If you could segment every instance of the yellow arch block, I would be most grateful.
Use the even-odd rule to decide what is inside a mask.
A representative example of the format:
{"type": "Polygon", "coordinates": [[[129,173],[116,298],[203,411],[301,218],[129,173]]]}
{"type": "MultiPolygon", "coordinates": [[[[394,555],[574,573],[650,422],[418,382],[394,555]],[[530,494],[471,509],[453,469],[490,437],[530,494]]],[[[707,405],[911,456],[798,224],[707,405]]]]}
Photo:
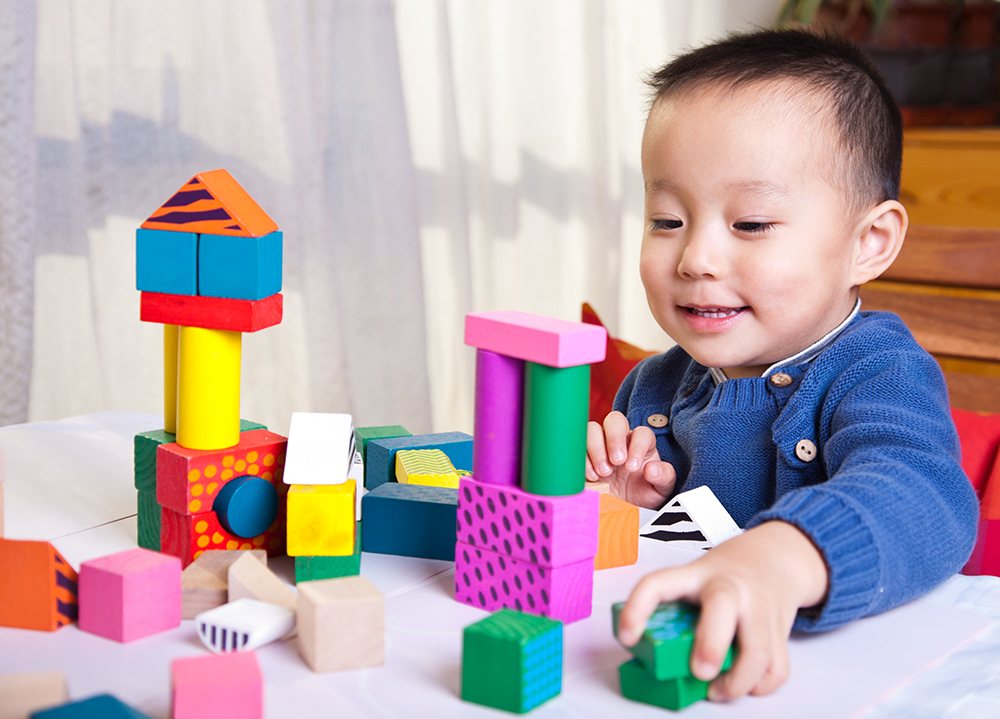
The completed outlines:
{"type": "Polygon", "coordinates": [[[180,326],[178,342],[177,443],[182,447],[200,450],[222,449],[240,443],[240,385],[242,334],[238,332],[180,326]]]}

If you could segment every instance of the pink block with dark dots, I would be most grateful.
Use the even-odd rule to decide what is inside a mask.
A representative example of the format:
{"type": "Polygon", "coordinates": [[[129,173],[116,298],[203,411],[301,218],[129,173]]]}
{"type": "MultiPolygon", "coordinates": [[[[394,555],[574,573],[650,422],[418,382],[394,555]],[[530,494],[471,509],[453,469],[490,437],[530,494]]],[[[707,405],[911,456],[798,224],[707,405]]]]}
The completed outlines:
{"type": "Polygon", "coordinates": [[[591,615],[594,570],[593,557],[555,568],[542,567],[458,542],[456,546],[456,600],[491,612],[503,608],[509,608],[562,621],[567,623],[586,618],[591,615]]]}
{"type": "Polygon", "coordinates": [[[547,496],[531,494],[515,487],[483,483],[470,477],[461,479],[459,488],[456,533],[457,541],[541,566],[556,567],[595,557],[597,552],[599,528],[599,493],[587,491],[565,496],[547,496]]]}

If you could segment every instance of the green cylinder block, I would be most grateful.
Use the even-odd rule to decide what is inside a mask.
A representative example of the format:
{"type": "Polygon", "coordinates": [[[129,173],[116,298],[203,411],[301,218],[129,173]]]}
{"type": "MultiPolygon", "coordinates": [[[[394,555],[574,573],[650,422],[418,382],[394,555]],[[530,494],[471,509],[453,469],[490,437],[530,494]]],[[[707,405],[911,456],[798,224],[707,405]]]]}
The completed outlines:
{"type": "Polygon", "coordinates": [[[587,424],[589,411],[590,365],[556,368],[526,361],[525,368],[523,427],[522,440],[522,488],[528,492],[541,495],[558,496],[575,494],[584,490],[587,424]]]}

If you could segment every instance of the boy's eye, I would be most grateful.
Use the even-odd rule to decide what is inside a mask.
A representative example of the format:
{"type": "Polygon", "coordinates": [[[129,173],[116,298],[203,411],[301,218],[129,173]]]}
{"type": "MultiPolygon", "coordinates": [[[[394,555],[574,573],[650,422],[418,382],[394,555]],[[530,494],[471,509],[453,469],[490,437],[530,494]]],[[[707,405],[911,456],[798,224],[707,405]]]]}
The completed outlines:
{"type": "Polygon", "coordinates": [[[653,231],[672,230],[676,230],[683,226],[682,221],[675,219],[657,219],[651,221],[651,228],[653,231]]]}
{"type": "Polygon", "coordinates": [[[739,232],[750,233],[762,233],[771,230],[774,226],[774,222],[737,222],[733,224],[733,228],[739,232]]]}

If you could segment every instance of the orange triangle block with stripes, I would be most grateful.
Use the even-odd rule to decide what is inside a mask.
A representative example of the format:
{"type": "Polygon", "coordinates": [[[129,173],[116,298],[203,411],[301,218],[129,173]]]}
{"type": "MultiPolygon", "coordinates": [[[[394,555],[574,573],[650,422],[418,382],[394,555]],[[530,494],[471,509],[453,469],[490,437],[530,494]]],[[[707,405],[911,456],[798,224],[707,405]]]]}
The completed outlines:
{"type": "Polygon", "coordinates": [[[224,168],[197,174],[148,218],[140,227],[148,229],[167,230],[219,235],[254,237],[264,236],[278,229],[276,224],[233,177],[224,168]]]}

